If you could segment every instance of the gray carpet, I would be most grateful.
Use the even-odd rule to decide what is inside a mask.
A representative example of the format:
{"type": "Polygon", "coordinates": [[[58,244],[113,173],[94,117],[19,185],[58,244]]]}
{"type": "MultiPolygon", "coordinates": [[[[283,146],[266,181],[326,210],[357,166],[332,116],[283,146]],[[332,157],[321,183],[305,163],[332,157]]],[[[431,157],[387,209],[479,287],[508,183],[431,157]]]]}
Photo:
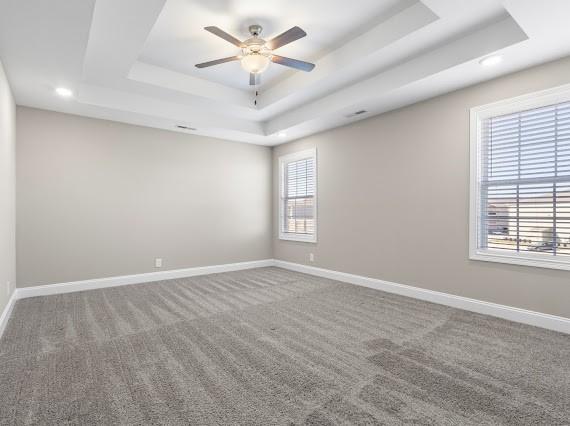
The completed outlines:
{"type": "Polygon", "coordinates": [[[500,424],[556,425],[570,424],[570,336],[276,268],[252,270],[21,300],[17,302],[0,345],[0,424],[245,424],[249,425],[298,424],[372,424],[473,425],[500,424]]]}

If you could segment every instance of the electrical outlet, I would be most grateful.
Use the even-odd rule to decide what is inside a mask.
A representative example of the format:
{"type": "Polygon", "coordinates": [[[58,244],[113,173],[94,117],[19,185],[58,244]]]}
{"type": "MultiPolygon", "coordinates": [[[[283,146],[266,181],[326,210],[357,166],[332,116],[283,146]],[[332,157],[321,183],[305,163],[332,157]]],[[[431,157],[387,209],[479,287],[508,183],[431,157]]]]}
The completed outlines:
{"type": "Polygon", "coordinates": [[[155,258],[155,267],[157,268],[161,268],[162,266],[162,258],[155,258]]]}
{"type": "Polygon", "coordinates": [[[309,260],[310,262],[314,262],[314,255],[315,254],[311,253],[309,255],[309,260]]]}

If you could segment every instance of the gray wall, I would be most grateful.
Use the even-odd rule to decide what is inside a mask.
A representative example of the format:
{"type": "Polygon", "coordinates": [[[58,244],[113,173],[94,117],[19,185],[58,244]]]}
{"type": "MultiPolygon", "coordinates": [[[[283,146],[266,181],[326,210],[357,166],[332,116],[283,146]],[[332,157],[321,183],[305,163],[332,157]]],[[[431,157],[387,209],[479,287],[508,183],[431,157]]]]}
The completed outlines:
{"type": "Polygon", "coordinates": [[[141,127],[22,107],[17,108],[17,271],[19,287],[155,271],[153,258],[162,257],[164,270],[271,258],[271,152],[269,148],[141,127]]]}
{"type": "Polygon", "coordinates": [[[16,248],[15,225],[15,135],[16,126],[15,117],[15,105],[8,82],[1,63],[0,64],[0,313],[3,311],[16,284],[16,248]]]}
{"type": "Polygon", "coordinates": [[[468,260],[469,156],[469,108],[475,106],[570,82],[570,59],[564,59],[452,93],[350,125],[277,147],[273,153],[274,187],[273,208],[275,217],[273,254],[276,259],[309,264],[309,253],[314,253],[316,266],[547,313],[570,317],[570,272],[468,260]],[[278,183],[277,164],[279,155],[317,146],[318,168],[318,244],[278,241],[277,222],[278,183]]]}
{"type": "MultiPolygon", "coordinates": [[[[154,257],[164,258],[164,270],[269,258],[273,257],[568,317],[570,313],[570,272],[468,260],[469,148],[469,107],[570,82],[570,59],[564,59],[275,148],[271,175],[271,150],[266,148],[21,107],[18,108],[17,185],[17,261],[18,287],[154,271],[154,257]],[[272,231],[271,223],[277,213],[277,160],[280,155],[314,146],[318,148],[319,186],[319,240],[317,244],[278,241],[276,219],[272,231]],[[315,263],[308,263],[309,253],[315,253],[315,263]]],[[[2,155],[0,169],[0,201],[9,207],[0,211],[2,243],[0,287],[0,303],[5,303],[7,279],[13,281],[13,204],[13,131],[3,123],[13,121],[13,103],[3,84],[0,115],[2,155]]]]}

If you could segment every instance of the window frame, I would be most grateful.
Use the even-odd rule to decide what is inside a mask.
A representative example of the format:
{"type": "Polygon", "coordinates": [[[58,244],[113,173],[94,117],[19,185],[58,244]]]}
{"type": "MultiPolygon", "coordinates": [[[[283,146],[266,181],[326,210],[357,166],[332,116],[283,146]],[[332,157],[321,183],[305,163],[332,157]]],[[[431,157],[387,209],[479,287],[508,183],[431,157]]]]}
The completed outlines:
{"type": "Polygon", "coordinates": [[[278,227],[279,240],[315,243],[317,242],[318,222],[317,216],[318,206],[318,165],[316,148],[312,148],[280,156],[278,160],[279,164],[279,176],[278,180],[279,190],[278,227]],[[314,179],[315,188],[314,199],[314,231],[313,235],[288,233],[283,232],[284,210],[284,175],[286,165],[292,162],[310,158],[314,159],[314,170],[315,174],[314,179]]]}
{"type": "Polygon", "coordinates": [[[570,101],[570,83],[545,90],[531,93],[472,108],[470,110],[470,196],[469,219],[469,259],[474,260],[494,262],[553,269],[570,270],[570,255],[566,259],[544,253],[526,252],[508,253],[500,249],[480,248],[478,243],[481,226],[480,216],[481,210],[481,188],[480,181],[482,174],[482,163],[481,159],[482,143],[482,124],[484,120],[493,117],[515,113],[527,110],[570,101]]]}

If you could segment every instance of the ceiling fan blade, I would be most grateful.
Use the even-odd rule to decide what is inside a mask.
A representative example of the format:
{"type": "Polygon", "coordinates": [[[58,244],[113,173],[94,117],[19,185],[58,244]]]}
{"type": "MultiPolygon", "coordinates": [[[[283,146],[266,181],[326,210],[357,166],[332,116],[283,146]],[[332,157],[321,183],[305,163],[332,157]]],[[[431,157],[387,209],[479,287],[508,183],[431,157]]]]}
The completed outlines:
{"type": "Polygon", "coordinates": [[[261,81],[261,78],[260,74],[258,74],[250,73],[249,85],[252,86],[259,85],[261,81]]]}
{"type": "Polygon", "coordinates": [[[276,55],[272,55],[271,60],[275,63],[307,72],[312,71],[316,65],[311,63],[303,61],[276,55]]]}
{"type": "Polygon", "coordinates": [[[273,50],[283,46],[299,39],[306,36],[306,32],[299,27],[295,26],[274,38],[267,43],[267,47],[273,50]]]}
{"type": "Polygon", "coordinates": [[[204,28],[207,31],[233,44],[238,47],[243,47],[243,43],[239,40],[221,29],[215,26],[209,26],[204,28]]]}
{"type": "Polygon", "coordinates": [[[241,59],[237,56],[231,56],[233,57],[228,57],[215,60],[197,64],[195,66],[198,68],[203,68],[212,66],[220,64],[227,62],[235,61],[241,59]]]}

